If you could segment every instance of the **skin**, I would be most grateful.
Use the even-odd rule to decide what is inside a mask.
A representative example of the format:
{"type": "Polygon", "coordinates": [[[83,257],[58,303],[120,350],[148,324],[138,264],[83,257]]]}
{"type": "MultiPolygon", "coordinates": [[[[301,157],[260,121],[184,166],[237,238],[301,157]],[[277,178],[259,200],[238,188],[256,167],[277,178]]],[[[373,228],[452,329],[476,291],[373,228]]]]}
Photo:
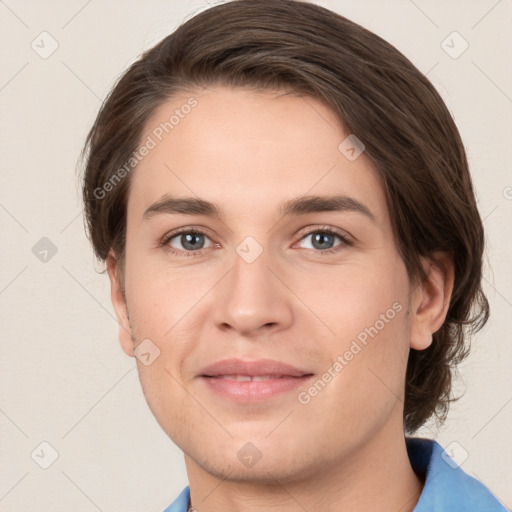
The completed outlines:
{"type": "Polygon", "coordinates": [[[307,511],[362,510],[413,511],[424,482],[410,467],[403,431],[403,402],[406,365],[409,349],[426,349],[445,319],[453,286],[453,264],[444,254],[436,254],[439,265],[423,260],[429,279],[420,286],[412,286],[396,247],[382,185],[365,154],[350,162],[337,148],[347,135],[329,108],[312,98],[220,86],[177,96],[162,105],[148,122],[142,141],[192,95],[199,103],[140,163],[133,173],[128,202],[126,256],[123,276],[113,252],[107,259],[114,308],[120,325],[119,336],[122,349],[133,358],[135,347],[148,337],[161,353],[148,367],[137,360],[140,381],[150,408],[164,431],[184,451],[193,505],[199,512],[252,510],[307,511]],[[271,357],[321,376],[365,328],[373,325],[396,301],[403,307],[307,405],[299,402],[296,392],[286,393],[260,404],[238,404],[214,394],[197,376],[206,365],[231,356],[249,360],[271,357]],[[353,197],[371,209],[376,222],[354,211],[318,212],[282,217],[278,208],[283,202],[306,195],[331,195],[335,193],[353,197]],[[167,194],[177,197],[198,197],[214,203],[223,211],[220,219],[202,215],[162,213],[143,220],[144,211],[167,194]],[[206,231],[200,256],[183,257],[168,251],[169,244],[182,255],[188,252],[179,234],[165,246],[158,244],[176,228],[200,227],[206,231]],[[339,250],[324,255],[312,235],[327,225],[354,241],[348,246],[335,236],[327,247],[339,250]],[[248,235],[254,238],[264,251],[250,264],[235,249],[248,235]],[[236,455],[249,441],[261,452],[261,459],[252,467],[245,466],[236,455]]]}

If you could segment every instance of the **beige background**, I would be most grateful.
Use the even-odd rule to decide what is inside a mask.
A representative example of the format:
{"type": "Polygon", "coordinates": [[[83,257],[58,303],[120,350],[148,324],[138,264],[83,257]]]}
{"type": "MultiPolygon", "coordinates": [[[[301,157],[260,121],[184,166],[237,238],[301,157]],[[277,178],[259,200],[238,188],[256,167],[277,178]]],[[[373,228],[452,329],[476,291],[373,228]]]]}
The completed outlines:
{"type": "MultiPolygon", "coordinates": [[[[0,0],[1,67],[0,71],[1,153],[0,225],[2,230],[0,277],[1,344],[0,373],[0,511],[162,511],[187,483],[182,455],[160,429],[143,399],[133,360],[125,356],[117,343],[117,326],[110,303],[107,277],[100,275],[84,233],[75,167],[86,133],[114,80],[139,54],[176,28],[182,21],[208,6],[205,1],[70,1],[0,0]],[[59,457],[47,470],[39,466],[51,462],[52,449],[42,443],[49,442],[59,457]],[[38,242],[46,236],[58,252],[41,253],[48,241],[38,242]],[[51,56],[40,57],[57,43],[58,47],[51,56]]],[[[431,425],[420,434],[437,439],[461,460],[463,470],[483,481],[510,508],[512,504],[512,444],[511,326],[512,310],[512,241],[510,223],[512,216],[512,74],[510,64],[512,53],[512,4],[511,0],[447,1],[406,0],[380,1],[326,0],[317,2],[369,28],[398,47],[432,80],[453,113],[466,145],[488,240],[485,286],[493,312],[488,326],[474,338],[474,351],[462,368],[457,388],[466,394],[452,409],[446,426],[440,433],[431,425]],[[470,47],[457,58],[451,58],[463,48],[466,40],[470,47]],[[449,36],[455,30],[463,37],[449,36]]]]}

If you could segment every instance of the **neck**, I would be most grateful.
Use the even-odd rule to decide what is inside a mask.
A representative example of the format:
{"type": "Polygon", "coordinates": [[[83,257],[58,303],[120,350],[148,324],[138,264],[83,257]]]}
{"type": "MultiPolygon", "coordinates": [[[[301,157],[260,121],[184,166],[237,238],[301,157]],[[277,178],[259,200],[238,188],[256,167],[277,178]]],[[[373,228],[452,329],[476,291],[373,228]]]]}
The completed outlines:
{"type": "Polygon", "coordinates": [[[265,481],[229,480],[229,470],[223,479],[210,474],[189,457],[185,456],[190,488],[192,507],[201,512],[212,512],[220,510],[227,512],[279,511],[294,512],[333,512],[346,509],[354,512],[372,510],[384,512],[412,512],[421,494],[424,482],[413,471],[407,454],[404,433],[400,430],[391,440],[384,430],[362,445],[357,447],[343,460],[328,466],[324,465],[306,474],[287,476],[286,480],[273,478],[271,468],[265,481]]]}

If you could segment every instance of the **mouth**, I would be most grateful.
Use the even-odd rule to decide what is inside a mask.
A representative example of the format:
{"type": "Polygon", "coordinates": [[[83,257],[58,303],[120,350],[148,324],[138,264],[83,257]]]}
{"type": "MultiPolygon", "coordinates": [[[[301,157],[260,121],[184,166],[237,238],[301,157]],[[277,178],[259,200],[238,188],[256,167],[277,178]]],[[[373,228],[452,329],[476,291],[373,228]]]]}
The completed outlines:
{"type": "Polygon", "coordinates": [[[237,359],[220,361],[208,367],[198,376],[206,385],[209,391],[219,397],[240,403],[250,403],[261,402],[272,399],[284,394],[296,391],[305,385],[314,375],[310,372],[278,361],[270,360],[244,361],[237,359]]]}
{"type": "MultiPolygon", "coordinates": [[[[205,375],[204,377],[217,378],[237,381],[241,382],[254,381],[261,381],[286,378],[293,376],[285,375],[258,375],[254,376],[246,375],[230,375],[208,376],[205,375]]],[[[298,376],[293,378],[299,378],[298,376]]]]}

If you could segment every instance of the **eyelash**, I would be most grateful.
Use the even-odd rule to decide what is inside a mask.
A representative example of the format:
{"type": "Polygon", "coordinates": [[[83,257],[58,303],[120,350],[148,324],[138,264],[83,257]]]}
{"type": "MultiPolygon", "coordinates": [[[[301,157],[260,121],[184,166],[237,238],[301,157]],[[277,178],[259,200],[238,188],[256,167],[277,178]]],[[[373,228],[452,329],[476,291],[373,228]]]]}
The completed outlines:
{"type": "MultiPolygon", "coordinates": [[[[199,234],[208,237],[208,234],[204,231],[198,228],[193,229],[186,227],[174,231],[166,235],[159,244],[159,247],[163,247],[170,253],[178,257],[195,257],[202,256],[205,250],[205,249],[190,251],[177,250],[170,246],[169,243],[172,239],[181,234],[199,234]]],[[[312,250],[319,255],[329,255],[337,252],[344,246],[352,246],[353,242],[347,237],[336,230],[327,226],[322,227],[317,227],[303,234],[300,239],[301,240],[312,234],[319,233],[332,235],[337,237],[341,240],[341,244],[329,249],[318,250],[312,249],[307,250],[312,250]]]]}

